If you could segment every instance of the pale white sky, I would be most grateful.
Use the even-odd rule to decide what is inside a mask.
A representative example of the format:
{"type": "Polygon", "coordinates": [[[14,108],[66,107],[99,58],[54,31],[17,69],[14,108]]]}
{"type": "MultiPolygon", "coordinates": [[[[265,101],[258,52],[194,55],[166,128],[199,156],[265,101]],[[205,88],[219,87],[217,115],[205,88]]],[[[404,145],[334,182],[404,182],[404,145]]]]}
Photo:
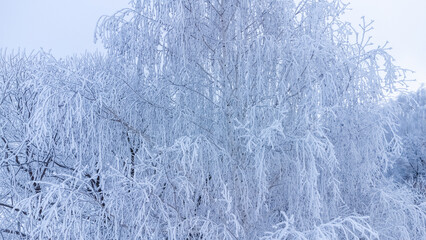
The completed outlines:
{"type": "MultiPolygon", "coordinates": [[[[103,48],[100,44],[95,45],[92,40],[96,23],[101,15],[110,15],[120,9],[128,6],[129,0],[0,0],[0,48],[6,48],[10,50],[20,48],[28,51],[41,49],[51,50],[54,55],[60,57],[91,51],[103,48]]],[[[353,10],[347,13],[345,18],[355,24],[360,23],[361,16],[374,20],[373,42],[382,46],[387,40],[393,48],[392,52],[397,64],[415,71],[411,78],[417,78],[417,82],[411,84],[411,89],[415,89],[422,83],[426,84],[426,13],[426,0],[347,0],[353,10]]]]}
{"type": "Polygon", "coordinates": [[[41,48],[45,50],[52,50],[52,54],[59,57],[76,54],[83,53],[87,50],[92,51],[103,48],[99,43],[97,47],[94,43],[94,32],[97,21],[102,15],[110,15],[123,8],[128,7],[129,0],[0,0],[0,48],[16,49],[37,50],[41,48]]]}

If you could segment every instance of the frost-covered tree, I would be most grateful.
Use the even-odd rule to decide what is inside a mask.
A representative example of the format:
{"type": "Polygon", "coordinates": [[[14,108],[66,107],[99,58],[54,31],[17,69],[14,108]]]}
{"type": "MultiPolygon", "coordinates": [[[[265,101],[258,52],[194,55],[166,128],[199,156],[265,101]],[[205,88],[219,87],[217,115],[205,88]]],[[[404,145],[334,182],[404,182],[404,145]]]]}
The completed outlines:
{"type": "Polygon", "coordinates": [[[2,53],[0,65],[1,94],[0,111],[1,142],[0,231],[10,237],[85,239],[391,239],[420,239],[426,235],[425,201],[409,189],[396,186],[385,175],[400,147],[398,136],[391,133],[395,128],[393,115],[379,107],[387,93],[394,90],[404,71],[393,65],[387,48],[372,45],[368,33],[371,26],[364,22],[357,29],[339,19],[347,6],[338,0],[303,0],[296,3],[290,0],[247,1],[225,0],[135,1],[129,7],[99,20],[95,35],[104,45],[108,52],[107,56],[89,55],[59,61],[44,52],[34,55],[2,53]]]}
{"type": "Polygon", "coordinates": [[[403,147],[402,155],[398,159],[394,169],[397,177],[411,185],[425,195],[426,193],[426,110],[426,89],[422,88],[416,92],[401,96],[392,104],[400,107],[400,111],[398,115],[398,133],[402,139],[403,147]]]}

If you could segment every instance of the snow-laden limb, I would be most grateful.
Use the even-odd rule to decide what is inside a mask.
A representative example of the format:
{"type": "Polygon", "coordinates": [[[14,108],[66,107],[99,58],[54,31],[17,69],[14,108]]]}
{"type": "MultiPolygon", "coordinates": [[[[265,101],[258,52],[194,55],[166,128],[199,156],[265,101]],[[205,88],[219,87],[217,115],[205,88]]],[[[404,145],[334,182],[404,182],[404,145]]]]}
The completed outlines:
{"type": "MultiPolygon", "coordinates": [[[[210,144],[201,138],[182,138],[177,141],[175,145],[162,149],[154,157],[155,162],[149,159],[140,159],[141,163],[135,166],[135,178],[131,178],[129,174],[113,167],[106,167],[106,172],[101,176],[104,180],[102,196],[94,187],[83,172],[72,175],[54,175],[63,180],[59,183],[45,182],[38,182],[44,191],[16,203],[16,207],[27,211],[28,218],[20,223],[27,234],[34,237],[65,238],[78,238],[82,236],[117,238],[139,237],[144,238],[161,238],[168,237],[173,239],[206,237],[210,239],[237,239],[242,230],[239,221],[232,211],[232,200],[226,187],[212,180],[222,178],[227,172],[215,172],[221,168],[203,166],[199,156],[214,160],[214,156],[208,156],[210,144]],[[191,171],[197,171],[198,175],[192,175],[191,171]],[[204,151],[197,151],[201,146],[204,151]]],[[[214,161],[206,164],[215,165],[214,161]]]]}
{"type": "Polygon", "coordinates": [[[330,221],[331,222],[323,223],[313,228],[315,229],[304,231],[299,230],[294,225],[294,220],[292,216],[288,217],[284,212],[280,213],[284,216],[285,220],[273,226],[275,230],[272,232],[268,232],[260,239],[277,240],[289,239],[300,240],[336,240],[367,239],[379,239],[379,234],[368,224],[368,217],[355,216],[339,217],[330,221]]]}
{"type": "Polygon", "coordinates": [[[380,233],[380,239],[422,239],[426,234],[426,200],[424,196],[418,195],[406,186],[399,186],[393,183],[387,183],[386,186],[383,186],[374,193],[369,211],[373,227],[380,233]]]}

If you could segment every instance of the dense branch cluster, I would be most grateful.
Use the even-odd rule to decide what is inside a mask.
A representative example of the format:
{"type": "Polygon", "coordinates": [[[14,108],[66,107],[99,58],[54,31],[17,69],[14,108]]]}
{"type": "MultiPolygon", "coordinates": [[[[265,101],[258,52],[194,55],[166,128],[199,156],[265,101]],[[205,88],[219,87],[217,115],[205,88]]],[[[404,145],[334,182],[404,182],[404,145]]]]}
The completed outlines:
{"type": "Polygon", "coordinates": [[[426,195],[426,124],[426,88],[422,88],[417,91],[418,92],[402,95],[388,105],[392,108],[398,107],[400,110],[397,115],[399,124],[398,131],[403,147],[402,155],[397,156],[396,162],[392,172],[400,182],[404,182],[411,186],[422,195],[426,195]]]}
{"type": "Polygon", "coordinates": [[[258,1],[214,0],[145,1],[135,0],[129,8],[99,20],[95,34],[109,52],[106,56],[94,54],[58,59],[45,52],[30,54],[1,52],[0,59],[0,235],[5,238],[62,239],[420,239],[426,235],[426,204],[422,195],[408,187],[394,182],[387,172],[401,152],[401,141],[397,134],[394,115],[381,105],[387,93],[393,91],[405,72],[393,65],[387,47],[373,47],[367,34],[371,27],[366,21],[358,29],[338,19],[347,6],[338,0],[277,0],[258,1]]]}

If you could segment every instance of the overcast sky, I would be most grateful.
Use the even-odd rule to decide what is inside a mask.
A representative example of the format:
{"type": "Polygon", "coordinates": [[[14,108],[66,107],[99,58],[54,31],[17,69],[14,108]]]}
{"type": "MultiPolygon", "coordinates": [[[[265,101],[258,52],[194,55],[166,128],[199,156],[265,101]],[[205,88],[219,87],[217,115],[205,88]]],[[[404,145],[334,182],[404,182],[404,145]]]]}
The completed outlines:
{"type": "MultiPolygon", "coordinates": [[[[41,49],[50,50],[56,57],[63,57],[67,55],[77,54],[102,48],[100,44],[96,45],[93,42],[94,29],[97,21],[101,15],[109,15],[120,9],[128,6],[129,0],[0,0],[0,48],[15,49],[21,48],[28,51],[41,49]]],[[[410,78],[418,78],[417,83],[411,84],[411,89],[415,89],[422,83],[426,83],[426,16],[424,12],[426,8],[426,0],[345,0],[351,3],[352,10],[347,13],[345,18],[356,24],[361,22],[361,16],[374,21],[373,42],[382,46],[387,40],[393,49],[392,53],[398,65],[416,71],[410,78]]]]}

